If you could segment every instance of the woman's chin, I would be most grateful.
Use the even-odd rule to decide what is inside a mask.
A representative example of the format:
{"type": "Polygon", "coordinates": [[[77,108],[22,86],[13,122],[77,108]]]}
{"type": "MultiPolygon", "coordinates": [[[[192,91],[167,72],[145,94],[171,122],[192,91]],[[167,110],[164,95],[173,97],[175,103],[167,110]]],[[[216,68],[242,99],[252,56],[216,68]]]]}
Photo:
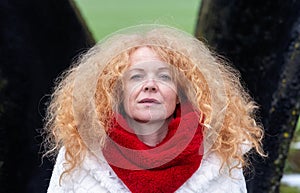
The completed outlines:
{"type": "Polygon", "coordinates": [[[143,123],[147,123],[164,121],[167,118],[163,115],[164,116],[155,115],[151,115],[153,116],[142,116],[134,117],[133,119],[138,122],[143,123]]]}

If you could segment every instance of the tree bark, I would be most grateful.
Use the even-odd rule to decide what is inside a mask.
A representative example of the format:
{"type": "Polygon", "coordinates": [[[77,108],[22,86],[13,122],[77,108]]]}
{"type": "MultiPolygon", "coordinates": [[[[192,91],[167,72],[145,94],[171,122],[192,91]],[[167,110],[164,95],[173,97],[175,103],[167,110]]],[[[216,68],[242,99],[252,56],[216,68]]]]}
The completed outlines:
{"type": "Polygon", "coordinates": [[[250,93],[261,107],[260,114],[265,130],[265,137],[263,141],[264,148],[269,158],[263,159],[256,155],[251,155],[254,172],[248,176],[247,185],[249,193],[255,192],[279,192],[280,180],[282,176],[284,165],[300,110],[300,5],[300,1],[286,0],[288,1],[274,1],[268,0],[262,1],[216,0],[212,1],[208,0],[202,0],[202,2],[197,23],[195,35],[200,39],[204,39],[212,48],[229,59],[241,72],[245,87],[249,88],[250,93]]]}
{"type": "Polygon", "coordinates": [[[16,0],[1,0],[0,6],[0,111],[0,193],[6,193],[23,192],[38,193],[45,192],[48,185],[51,174],[52,164],[45,159],[42,165],[41,158],[40,153],[39,155],[41,139],[39,131],[43,125],[42,121],[45,107],[44,105],[50,97],[47,94],[51,93],[51,88],[54,84],[54,78],[58,76],[62,71],[68,67],[77,54],[86,50],[94,44],[94,40],[85,25],[72,1],[64,0],[43,0],[45,1],[31,0],[22,1],[16,0]]]}

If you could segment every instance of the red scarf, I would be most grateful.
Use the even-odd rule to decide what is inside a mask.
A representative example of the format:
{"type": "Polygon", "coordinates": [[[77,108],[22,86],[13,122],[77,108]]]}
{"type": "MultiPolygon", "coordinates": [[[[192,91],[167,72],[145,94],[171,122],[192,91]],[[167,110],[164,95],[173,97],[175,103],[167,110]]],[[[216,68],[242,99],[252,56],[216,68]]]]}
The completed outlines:
{"type": "Polygon", "coordinates": [[[198,114],[192,110],[188,104],[180,110],[176,112],[176,117],[170,122],[167,135],[161,143],[154,147],[150,147],[143,143],[138,138],[128,126],[125,119],[120,114],[115,118],[114,127],[110,129],[109,137],[103,150],[103,153],[107,161],[116,174],[133,193],[148,193],[146,192],[156,193],[161,192],[166,193],[170,193],[175,191],[188,180],[199,167],[202,159],[203,150],[202,146],[203,134],[203,128],[199,122],[199,118],[198,114]],[[177,116],[181,113],[181,117],[177,116]]]}

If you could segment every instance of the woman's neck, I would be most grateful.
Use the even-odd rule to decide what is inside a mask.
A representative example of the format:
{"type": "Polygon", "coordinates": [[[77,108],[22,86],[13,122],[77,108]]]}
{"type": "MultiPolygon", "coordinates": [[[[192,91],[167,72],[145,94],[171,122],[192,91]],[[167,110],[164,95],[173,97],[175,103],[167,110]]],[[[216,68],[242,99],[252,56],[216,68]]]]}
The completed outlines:
{"type": "Polygon", "coordinates": [[[153,121],[145,123],[139,122],[135,120],[128,118],[127,121],[129,125],[135,132],[135,133],[140,140],[145,144],[149,146],[155,146],[161,142],[166,136],[168,132],[168,126],[171,119],[171,118],[165,120],[159,121],[153,121]]]}

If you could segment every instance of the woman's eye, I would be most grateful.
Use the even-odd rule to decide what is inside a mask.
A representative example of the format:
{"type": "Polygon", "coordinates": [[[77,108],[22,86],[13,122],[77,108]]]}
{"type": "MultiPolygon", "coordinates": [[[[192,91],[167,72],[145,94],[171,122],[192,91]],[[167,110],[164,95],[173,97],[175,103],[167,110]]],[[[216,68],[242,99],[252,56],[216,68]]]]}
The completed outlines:
{"type": "Polygon", "coordinates": [[[163,74],[159,75],[159,77],[161,80],[168,81],[172,80],[171,76],[167,74],[163,74]]]}
{"type": "Polygon", "coordinates": [[[143,78],[144,77],[140,74],[135,74],[131,76],[130,75],[130,80],[139,80],[143,78]]]}

